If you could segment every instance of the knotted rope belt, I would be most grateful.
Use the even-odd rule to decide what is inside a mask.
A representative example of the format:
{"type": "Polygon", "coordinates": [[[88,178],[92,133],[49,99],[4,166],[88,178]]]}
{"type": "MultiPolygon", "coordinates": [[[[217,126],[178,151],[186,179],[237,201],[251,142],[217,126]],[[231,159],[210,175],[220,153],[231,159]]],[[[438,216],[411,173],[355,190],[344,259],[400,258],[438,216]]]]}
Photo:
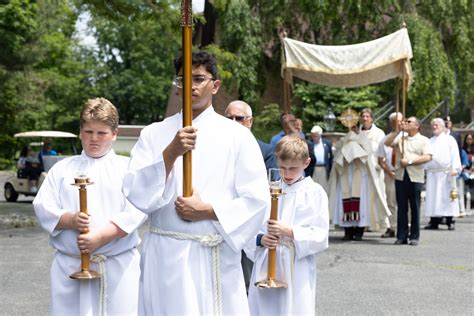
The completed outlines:
{"type": "Polygon", "coordinates": [[[203,246],[211,247],[212,255],[212,270],[213,282],[214,314],[219,316],[222,315],[222,296],[221,281],[220,266],[219,245],[223,240],[222,236],[218,234],[202,234],[204,235],[190,234],[170,231],[166,231],[154,226],[150,226],[150,232],[154,233],[158,235],[169,237],[179,240],[190,240],[199,242],[203,246]]]}
{"type": "MultiPolygon", "coordinates": [[[[99,279],[99,315],[103,315],[103,316],[107,315],[107,290],[106,267],[105,262],[108,258],[104,255],[98,254],[93,254],[90,258],[90,262],[97,263],[99,268],[99,273],[102,275],[99,279]]],[[[72,254],[63,252],[58,250],[58,252],[67,256],[72,257],[77,259],[81,259],[80,255],[72,254]]]]}

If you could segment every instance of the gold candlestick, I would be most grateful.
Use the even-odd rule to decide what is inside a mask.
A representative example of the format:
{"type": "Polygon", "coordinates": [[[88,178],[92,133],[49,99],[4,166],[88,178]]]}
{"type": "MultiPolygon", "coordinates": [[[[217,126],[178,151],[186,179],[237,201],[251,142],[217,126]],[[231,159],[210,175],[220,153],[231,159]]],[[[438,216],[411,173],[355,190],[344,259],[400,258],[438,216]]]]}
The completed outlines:
{"type": "MultiPolygon", "coordinates": [[[[81,271],[71,274],[70,278],[78,280],[87,280],[99,278],[102,276],[99,272],[90,270],[90,254],[81,254],[81,271]]],[[[88,177],[84,176],[80,176],[73,179],[76,181],[72,185],[79,187],[79,196],[80,212],[88,214],[87,205],[87,193],[86,186],[93,184],[88,177]]],[[[81,232],[82,235],[89,232],[88,228],[86,231],[81,232]]]]}
{"type": "MultiPolygon", "coordinates": [[[[282,192],[280,170],[271,168],[269,171],[269,177],[271,200],[271,210],[270,219],[274,220],[278,220],[278,200],[280,195],[285,194],[282,192]]],[[[283,282],[276,279],[276,248],[268,249],[268,262],[267,279],[256,282],[255,285],[260,288],[287,288],[287,284],[283,282]]]]}

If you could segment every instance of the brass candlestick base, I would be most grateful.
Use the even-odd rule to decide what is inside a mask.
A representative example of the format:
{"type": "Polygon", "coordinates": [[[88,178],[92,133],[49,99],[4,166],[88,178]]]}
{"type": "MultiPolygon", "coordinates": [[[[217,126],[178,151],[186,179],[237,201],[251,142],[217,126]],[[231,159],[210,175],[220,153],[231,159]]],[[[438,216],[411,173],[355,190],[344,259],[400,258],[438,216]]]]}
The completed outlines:
{"type": "Polygon", "coordinates": [[[87,280],[96,279],[101,277],[101,275],[99,272],[87,270],[85,270],[78,272],[74,273],[71,275],[70,276],[71,279],[80,280],[87,280]]]}
{"type": "Polygon", "coordinates": [[[281,281],[276,280],[272,279],[266,279],[268,280],[263,280],[255,283],[255,286],[259,288],[287,288],[287,284],[281,281]]]}

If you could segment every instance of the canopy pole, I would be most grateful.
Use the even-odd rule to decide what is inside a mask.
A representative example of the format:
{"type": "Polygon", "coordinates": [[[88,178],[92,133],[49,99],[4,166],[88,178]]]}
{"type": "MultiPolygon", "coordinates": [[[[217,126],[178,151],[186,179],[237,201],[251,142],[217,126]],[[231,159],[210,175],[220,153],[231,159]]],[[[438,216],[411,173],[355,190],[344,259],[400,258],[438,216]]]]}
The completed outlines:
{"type": "Polygon", "coordinates": [[[284,78],[283,83],[284,105],[284,113],[286,113],[286,114],[291,112],[291,89],[290,85],[286,79],[287,78],[284,78]]]}
{"type": "MultiPolygon", "coordinates": [[[[402,81],[402,112],[404,120],[406,119],[406,88],[407,82],[406,78],[405,71],[403,72],[402,81]]],[[[400,158],[404,158],[405,144],[405,140],[404,142],[405,137],[402,137],[402,151],[401,153],[402,157],[400,158]]]]}
{"type": "MultiPolygon", "coordinates": [[[[183,127],[192,126],[192,0],[183,0],[181,4],[181,15],[182,37],[183,74],[182,102],[183,104],[183,127]]],[[[183,157],[183,196],[188,197],[192,195],[192,151],[187,151],[183,157]]]]}

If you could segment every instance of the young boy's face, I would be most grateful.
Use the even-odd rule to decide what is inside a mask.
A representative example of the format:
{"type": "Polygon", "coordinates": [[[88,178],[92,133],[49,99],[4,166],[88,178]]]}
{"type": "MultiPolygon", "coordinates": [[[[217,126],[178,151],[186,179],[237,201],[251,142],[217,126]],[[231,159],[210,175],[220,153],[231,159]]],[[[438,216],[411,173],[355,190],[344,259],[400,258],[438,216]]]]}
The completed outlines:
{"type": "Polygon", "coordinates": [[[298,181],[304,174],[304,169],[308,166],[310,162],[310,158],[306,158],[308,159],[304,161],[294,160],[285,160],[277,159],[278,166],[281,171],[283,180],[286,184],[290,185],[298,181]]]}
{"type": "Polygon", "coordinates": [[[83,149],[89,157],[98,158],[104,156],[111,148],[113,143],[116,139],[117,134],[118,130],[112,130],[109,126],[102,122],[98,121],[92,121],[88,122],[85,122],[82,127],[80,133],[80,137],[83,149]]]}

